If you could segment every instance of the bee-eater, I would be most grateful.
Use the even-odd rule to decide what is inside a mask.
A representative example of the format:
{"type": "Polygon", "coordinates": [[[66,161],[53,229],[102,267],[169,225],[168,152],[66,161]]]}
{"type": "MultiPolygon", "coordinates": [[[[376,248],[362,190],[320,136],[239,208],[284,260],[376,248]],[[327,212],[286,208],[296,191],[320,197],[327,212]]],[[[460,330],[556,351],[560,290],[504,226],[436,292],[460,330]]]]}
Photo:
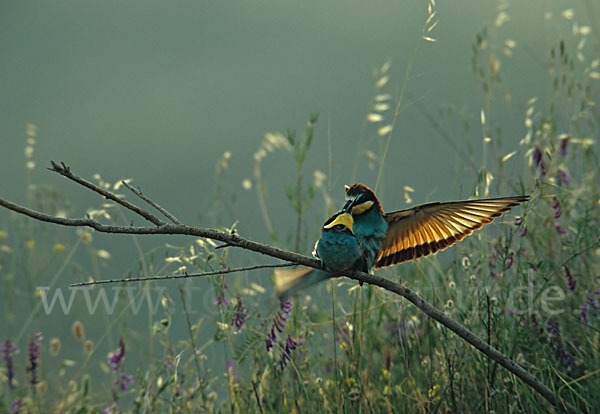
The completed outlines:
{"type": "Polygon", "coordinates": [[[435,253],[452,245],[501,215],[520,203],[528,200],[529,196],[522,196],[450,202],[434,202],[390,213],[384,213],[380,203],[372,190],[363,184],[356,183],[351,186],[346,186],[346,195],[349,200],[353,200],[349,206],[354,220],[353,232],[361,245],[368,268],[381,268],[435,253]]]}
{"type": "Polygon", "coordinates": [[[276,293],[282,299],[286,299],[304,288],[351,269],[366,271],[368,270],[361,247],[353,232],[353,217],[348,211],[342,210],[328,219],[322,227],[320,237],[314,248],[313,255],[320,259],[327,271],[303,267],[298,269],[276,270],[273,277],[276,293]]]}

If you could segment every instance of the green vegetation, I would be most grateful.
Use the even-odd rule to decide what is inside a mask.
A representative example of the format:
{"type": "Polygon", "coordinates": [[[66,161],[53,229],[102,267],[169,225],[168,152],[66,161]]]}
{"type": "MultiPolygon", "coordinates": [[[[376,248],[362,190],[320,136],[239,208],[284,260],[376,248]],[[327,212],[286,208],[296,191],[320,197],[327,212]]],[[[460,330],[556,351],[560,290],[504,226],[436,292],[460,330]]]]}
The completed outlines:
{"type": "MultiPolygon", "coordinates": [[[[90,316],[82,291],[67,317],[46,317],[42,297],[51,302],[53,289],[100,274],[111,254],[88,229],[73,231],[12,215],[0,225],[1,324],[17,334],[1,339],[0,412],[312,412],[547,412],[547,402],[510,374],[399,297],[371,286],[360,287],[348,278],[329,281],[288,302],[274,305],[267,270],[259,284],[231,275],[177,284],[177,290],[143,290],[151,284],[121,288],[112,314],[104,313],[101,299],[96,313],[90,316]],[[148,298],[156,299],[156,309],[141,318],[133,308],[148,298]],[[203,300],[201,312],[192,312],[192,298],[203,300]],[[174,334],[176,324],[185,337],[174,334]]],[[[406,284],[527,369],[569,403],[584,412],[600,412],[600,170],[595,145],[600,132],[599,61],[585,59],[580,41],[588,35],[583,27],[556,40],[547,53],[547,64],[534,76],[545,77],[553,92],[547,98],[511,103],[524,107],[524,135],[518,147],[503,148],[502,129],[494,123],[495,105],[508,99],[510,87],[502,76],[499,51],[508,56],[516,45],[493,36],[498,20],[477,34],[473,47],[473,72],[485,93],[484,109],[469,115],[480,122],[481,134],[475,139],[472,125],[465,126],[465,142],[454,142],[456,160],[473,167],[473,196],[531,194],[530,202],[452,248],[451,252],[381,271],[382,275],[406,284]]],[[[325,149],[325,138],[313,134],[317,116],[311,116],[303,135],[267,134],[254,155],[253,178],[243,184],[258,191],[257,217],[262,217],[273,242],[292,250],[312,243],[302,231],[305,209],[321,197],[332,212],[340,207],[330,200],[341,200],[342,188],[331,189],[325,184],[328,177],[318,172],[309,185],[302,164],[317,144],[325,149]],[[296,178],[285,188],[269,188],[285,194],[297,215],[287,228],[274,228],[266,203],[268,178],[261,175],[261,164],[274,152],[291,160],[288,173],[296,178]]],[[[136,238],[131,239],[140,253],[128,277],[224,269],[238,252],[219,248],[210,240],[197,240],[144,252],[136,238]]],[[[397,120],[399,106],[390,125],[384,123],[389,97],[382,91],[391,70],[387,64],[376,72],[376,93],[366,121],[365,135],[372,129],[378,151],[358,143],[357,162],[365,156],[377,171],[397,120]]],[[[73,218],[73,207],[54,188],[28,186],[28,207],[73,218]]],[[[231,195],[227,194],[224,175],[230,156],[217,161],[215,194],[211,205],[218,223],[231,195]]],[[[108,202],[87,213],[102,222],[128,223],[119,208],[108,202]]],[[[35,127],[29,126],[27,148],[28,168],[34,168],[35,127]]],[[[422,42],[431,42],[433,19],[429,19],[422,42]]],[[[118,192],[119,188],[97,176],[95,182],[118,192]]],[[[446,138],[442,119],[430,120],[446,138]]],[[[88,292],[94,304],[98,289],[88,292]]],[[[115,291],[108,289],[108,305],[115,291]]],[[[407,200],[413,189],[405,188],[407,200]]]]}

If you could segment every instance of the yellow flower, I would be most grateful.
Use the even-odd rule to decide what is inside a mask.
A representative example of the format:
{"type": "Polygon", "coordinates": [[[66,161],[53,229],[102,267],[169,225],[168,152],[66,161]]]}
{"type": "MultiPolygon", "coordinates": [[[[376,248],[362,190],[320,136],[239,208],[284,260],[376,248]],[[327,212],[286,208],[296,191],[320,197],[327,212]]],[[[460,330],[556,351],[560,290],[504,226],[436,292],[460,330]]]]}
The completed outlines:
{"type": "Polygon", "coordinates": [[[434,397],[435,397],[438,392],[440,388],[441,387],[437,384],[428,390],[428,395],[430,399],[434,397]]]}
{"type": "Polygon", "coordinates": [[[60,252],[65,250],[65,245],[61,243],[55,243],[53,247],[54,252],[60,252]]]}

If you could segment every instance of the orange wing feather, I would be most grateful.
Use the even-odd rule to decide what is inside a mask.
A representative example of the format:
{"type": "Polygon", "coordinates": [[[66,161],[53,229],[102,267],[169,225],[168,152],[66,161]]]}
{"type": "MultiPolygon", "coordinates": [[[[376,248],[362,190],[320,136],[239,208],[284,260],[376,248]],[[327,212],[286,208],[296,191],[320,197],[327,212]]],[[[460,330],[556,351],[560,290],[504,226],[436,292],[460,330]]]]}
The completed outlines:
{"type": "Polygon", "coordinates": [[[442,203],[438,202],[417,206],[413,208],[385,214],[389,227],[380,252],[375,262],[375,268],[385,267],[431,254],[444,249],[461,240],[486,224],[492,222],[494,218],[498,217],[520,203],[528,200],[529,196],[512,197],[442,203]]]}

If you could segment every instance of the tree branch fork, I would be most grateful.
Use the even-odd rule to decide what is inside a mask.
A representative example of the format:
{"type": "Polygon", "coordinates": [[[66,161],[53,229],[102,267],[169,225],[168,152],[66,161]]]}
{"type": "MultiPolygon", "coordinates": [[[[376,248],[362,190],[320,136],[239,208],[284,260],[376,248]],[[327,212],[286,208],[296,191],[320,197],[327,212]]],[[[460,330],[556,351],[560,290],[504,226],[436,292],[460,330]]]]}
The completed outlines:
{"type": "MultiPolygon", "coordinates": [[[[64,218],[41,213],[0,198],[0,206],[39,221],[74,227],[89,227],[103,233],[142,235],[182,235],[206,238],[222,242],[226,247],[237,247],[289,262],[278,265],[254,266],[237,270],[251,270],[265,267],[288,266],[292,264],[298,264],[323,270],[321,262],[317,259],[251,240],[232,233],[206,228],[182,224],[170,213],[141,192],[123,181],[122,184],[141,199],[157,210],[172,223],[167,223],[149,212],[107,190],[73,174],[69,166],[62,162],[58,164],[51,160],[51,170],[91,190],[137,214],[153,225],[147,226],[124,226],[106,225],[88,217],[76,219],[64,218]]],[[[344,276],[382,288],[405,298],[427,315],[452,331],[485,355],[499,364],[523,381],[559,410],[569,412],[577,412],[572,406],[563,400],[544,384],[519,365],[464,326],[435,307],[409,288],[387,279],[359,271],[344,272],[344,276]]],[[[73,286],[79,286],[93,284],[132,281],[132,279],[81,283],[73,286]]],[[[210,272],[206,274],[190,275],[181,275],[181,277],[205,276],[230,272],[210,272]]],[[[169,277],[144,278],[154,280],[163,280],[169,277]]]]}

